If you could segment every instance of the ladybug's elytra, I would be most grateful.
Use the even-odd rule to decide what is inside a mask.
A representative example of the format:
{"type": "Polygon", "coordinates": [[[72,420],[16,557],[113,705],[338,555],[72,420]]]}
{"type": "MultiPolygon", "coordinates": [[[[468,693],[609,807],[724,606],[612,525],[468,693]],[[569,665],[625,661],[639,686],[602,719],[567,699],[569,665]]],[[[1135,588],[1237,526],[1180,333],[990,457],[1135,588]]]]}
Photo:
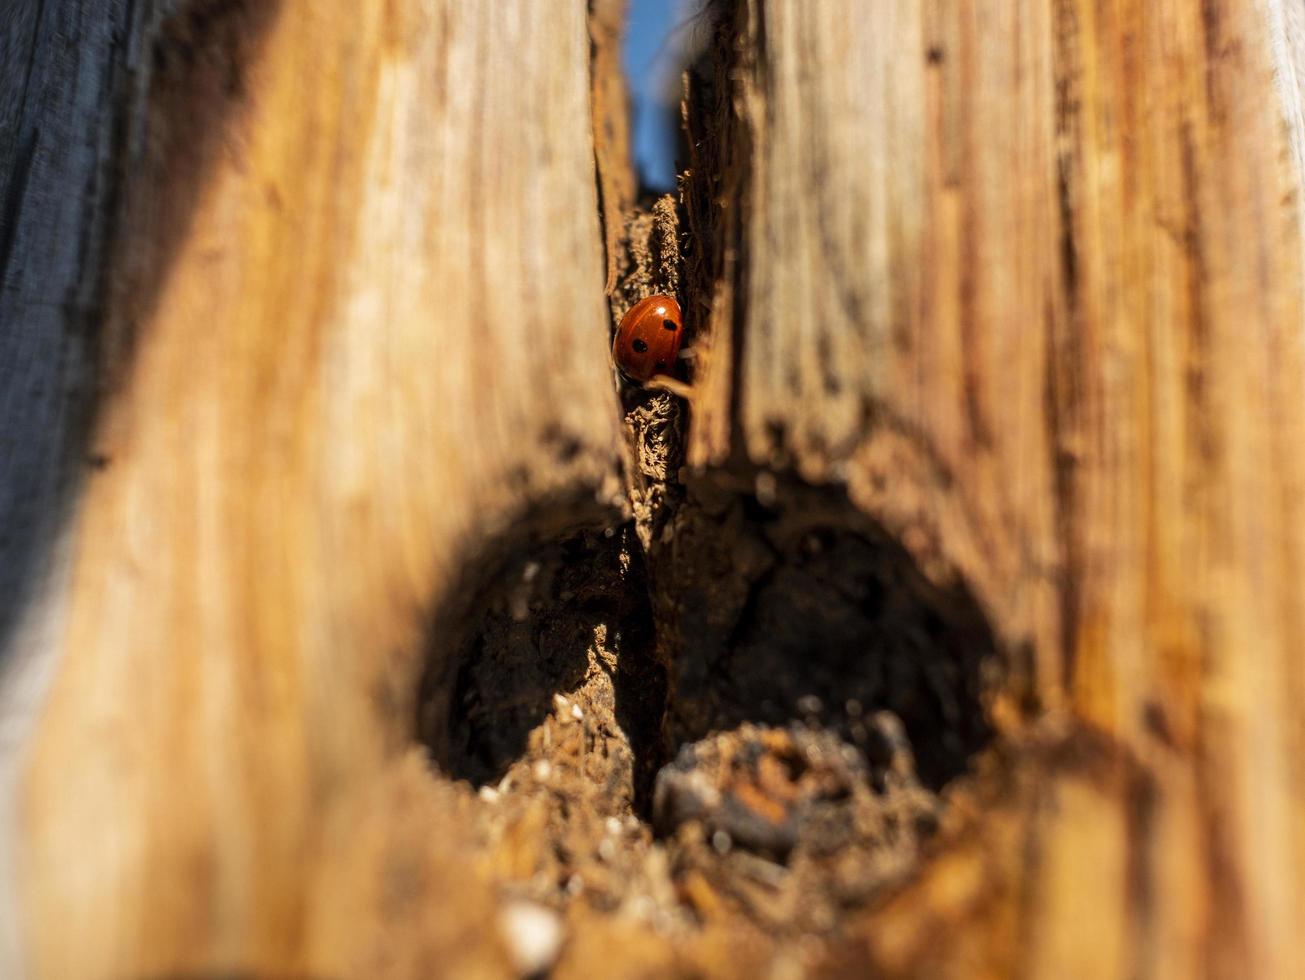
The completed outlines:
{"type": "Polygon", "coordinates": [[[681,345],[683,332],[683,321],[680,307],[675,299],[669,296],[658,294],[648,297],[635,304],[622,319],[613,342],[613,359],[619,370],[632,381],[642,383],[657,375],[671,375],[681,345]]]}

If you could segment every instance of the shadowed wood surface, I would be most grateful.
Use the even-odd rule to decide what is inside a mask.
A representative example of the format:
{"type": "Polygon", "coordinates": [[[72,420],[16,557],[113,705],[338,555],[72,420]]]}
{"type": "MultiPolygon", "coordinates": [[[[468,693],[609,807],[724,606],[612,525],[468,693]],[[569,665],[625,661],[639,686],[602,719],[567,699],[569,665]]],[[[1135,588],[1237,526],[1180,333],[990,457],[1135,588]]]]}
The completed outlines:
{"type": "Polygon", "coordinates": [[[115,199],[115,106],[140,55],[131,25],[133,5],[124,1],[55,3],[13,0],[0,18],[0,974],[18,977],[21,917],[15,866],[19,851],[16,793],[25,746],[54,665],[55,638],[61,620],[58,597],[67,565],[62,528],[88,461],[82,451],[92,389],[93,329],[104,284],[103,240],[115,199]]]}
{"type": "MultiPolygon", "coordinates": [[[[690,450],[700,465],[737,456],[847,483],[853,499],[895,531],[936,576],[959,572],[980,597],[1009,649],[1037,651],[1007,685],[1032,692],[1032,715],[1059,732],[1089,725],[1109,744],[1104,779],[1087,778],[1062,755],[1016,754],[1006,764],[1040,774],[1047,788],[978,816],[968,838],[863,927],[875,961],[893,975],[1095,976],[1294,975],[1305,918],[1302,753],[1305,732],[1293,707],[1305,693],[1302,659],[1302,485],[1300,248],[1291,171],[1262,13],[1252,2],[862,4],[746,0],[730,7],[743,40],[725,70],[736,73],[733,193],[721,222],[736,221],[707,339],[690,450]]],[[[997,712],[1016,741],[1027,724],[997,712]]]]}
{"type": "Polygon", "coordinates": [[[127,31],[128,5],[120,2],[51,4],[17,0],[7,5],[0,36],[0,324],[0,474],[0,639],[15,629],[24,598],[39,590],[46,549],[59,521],[60,503],[78,468],[73,458],[87,386],[87,328],[99,299],[102,236],[113,194],[111,134],[115,91],[122,87],[128,61],[136,52],[115,41],[115,34],[127,31]],[[71,46],[74,55],[65,59],[56,53],[71,46]]]}

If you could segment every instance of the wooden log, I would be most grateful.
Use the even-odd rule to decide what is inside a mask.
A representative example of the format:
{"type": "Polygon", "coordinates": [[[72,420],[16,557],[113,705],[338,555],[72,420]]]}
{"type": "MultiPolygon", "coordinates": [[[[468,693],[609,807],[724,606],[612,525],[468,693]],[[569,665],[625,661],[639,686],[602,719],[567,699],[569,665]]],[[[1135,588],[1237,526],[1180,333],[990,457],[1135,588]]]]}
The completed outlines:
{"type": "Polygon", "coordinates": [[[1012,740],[1032,729],[1097,732],[1101,774],[1084,782],[1080,764],[1030,748],[1006,762],[1047,785],[982,813],[920,879],[864,924],[865,948],[845,966],[893,975],[1050,976],[1291,975],[1301,962],[1297,939],[1305,914],[1299,757],[1305,733],[1291,706],[1302,697],[1301,351],[1300,240],[1263,12],[1252,3],[797,4],[780,0],[746,0],[728,7],[741,43],[724,54],[720,74],[737,79],[727,121],[707,120],[703,132],[738,127],[711,173],[725,176],[726,202],[715,216],[721,259],[691,435],[691,456],[703,467],[738,458],[846,483],[851,499],[903,541],[933,578],[961,577],[980,597],[1006,651],[1032,650],[1026,679],[1014,660],[1006,692],[1031,691],[1030,711],[996,715],[1012,740]]]}
{"type": "Polygon", "coordinates": [[[0,195],[0,421],[21,426],[1,479],[0,586],[5,656],[0,749],[0,974],[155,977],[183,972],[332,976],[514,975],[556,961],[557,972],[922,976],[1293,976],[1305,905],[1301,695],[1301,263],[1298,40],[1279,0],[1030,0],[920,4],[727,0],[707,9],[713,39],[692,80],[683,202],[635,212],[615,54],[619,3],[401,1],[368,6],[192,0],[171,4],[20,2],[2,31],[0,195]],[[907,785],[903,813],[940,828],[853,899],[793,887],[801,875],[691,822],[654,841],[640,796],[655,765],[772,720],[768,700],[819,663],[819,651],[784,652],[789,632],[837,646],[847,625],[787,576],[801,561],[882,592],[914,644],[925,625],[974,648],[892,660],[894,685],[921,672],[945,724],[907,715],[910,687],[881,695],[906,722],[932,793],[907,785]],[[648,289],[680,289],[695,352],[687,414],[666,393],[612,392],[604,280],[618,312],[648,289]],[[533,544],[605,526],[612,544],[561,559],[595,613],[532,620],[533,544]],[[492,743],[534,696],[548,708],[502,779],[471,791],[448,742],[479,724],[492,743]],[[539,682],[518,630],[562,633],[559,671],[539,682]],[[503,898],[529,901],[527,939],[565,928],[566,943],[524,943],[503,898]],[[805,530],[845,528],[821,567],[805,530]],[[485,717],[457,716],[456,693],[485,717]]]}
{"type": "MultiPolygon", "coordinates": [[[[27,750],[21,876],[29,962],[36,976],[146,976],[201,970],[345,974],[355,952],[340,932],[314,934],[309,922],[340,923],[333,904],[310,903],[309,886],[367,834],[363,803],[411,743],[429,619],[457,578],[462,557],[498,539],[609,521],[621,504],[590,120],[588,23],[583,3],[399,3],[349,11],[307,3],[203,2],[125,19],[118,5],[52,24],[56,4],[39,24],[34,65],[68,85],[76,68],[53,63],[68,46],[96,65],[99,101],[118,105],[138,142],[116,148],[123,206],[101,326],[110,390],[98,413],[90,451],[103,462],[77,498],[75,555],[58,642],[59,672],[27,750]],[[105,64],[126,47],[133,85],[116,92],[105,64]]],[[[77,201],[85,182],[77,171],[28,184],[77,201]]],[[[471,910],[479,899],[470,873],[445,876],[471,910]]],[[[466,955],[495,962],[493,937],[466,955]]],[[[12,314],[43,338],[56,328],[12,314]]],[[[62,222],[52,233],[87,227],[85,217],[62,222]]],[[[43,206],[10,184],[21,208],[43,206]]],[[[61,302],[59,280],[40,299],[61,302]]]]}

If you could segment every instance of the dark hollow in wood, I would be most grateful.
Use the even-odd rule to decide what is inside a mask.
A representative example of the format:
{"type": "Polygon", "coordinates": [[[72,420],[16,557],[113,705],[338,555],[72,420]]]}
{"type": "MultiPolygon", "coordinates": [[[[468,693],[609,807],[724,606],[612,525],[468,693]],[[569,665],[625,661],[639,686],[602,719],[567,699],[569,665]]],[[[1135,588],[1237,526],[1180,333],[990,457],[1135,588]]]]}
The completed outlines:
{"type": "Polygon", "coordinates": [[[901,719],[923,784],[936,791],[968,769],[971,758],[989,741],[992,732],[984,711],[984,693],[999,674],[1001,658],[990,626],[963,582],[942,588],[930,585],[904,549],[850,504],[839,491],[776,485],[773,477],[763,476],[760,493],[722,491],[702,483],[693,488],[679,518],[672,557],[657,569],[671,598],[674,695],[669,731],[675,747],[748,722],[780,727],[800,723],[834,733],[875,760],[881,740],[867,719],[884,710],[901,719]]]}
{"type": "Polygon", "coordinates": [[[465,581],[477,583],[470,610],[459,615],[461,622],[434,651],[420,695],[419,736],[447,776],[481,786],[497,782],[526,752],[531,735],[553,709],[556,694],[586,705],[594,696],[605,705],[629,744],[630,756],[604,775],[623,784],[633,796],[642,799],[650,787],[666,698],[666,673],[652,658],[652,619],[642,557],[628,525],[600,530],[585,530],[499,556],[464,574],[465,581]],[[579,694],[594,671],[608,674],[601,691],[579,694]]]}

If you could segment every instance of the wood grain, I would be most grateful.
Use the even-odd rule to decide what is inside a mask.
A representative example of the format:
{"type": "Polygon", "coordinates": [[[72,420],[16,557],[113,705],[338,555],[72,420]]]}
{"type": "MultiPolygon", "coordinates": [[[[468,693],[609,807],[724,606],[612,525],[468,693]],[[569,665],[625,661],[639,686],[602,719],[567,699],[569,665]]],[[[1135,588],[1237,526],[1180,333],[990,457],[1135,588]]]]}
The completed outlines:
{"type": "Polygon", "coordinates": [[[32,727],[53,671],[68,562],[65,523],[84,472],[93,464],[83,452],[93,393],[94,325],[104,286],[104,241],[116,200],[115,163],[121,117],[117,110],[140,55],[137,28],[144,9],[122,1],[59,3],[13,0],[0,18],[0,976],[21,976],[21,907],[15,868],[22,847],[18,832],[17,788],[32,727]]]}
{"type": "MultiPolygon", "coordinates": [[[[411,741],[428,617],[452,585],[461,557],[485,540],[618,514],[617,416],[608,361],[602,249],[594,180],[586,10],[581,3],[467,5],[450,0],[350,7],[294,2],[180,4],[133,42],[147,53],[138,157],[132,158],[103,329],[111,389],[93,436],[93,452],[107,460],[77,501],[75,550],[59,672],[32,746],[24,791],[26,841],[22,871],[32,964],[39,976],[136,976],[192,970],[254,970],[278,975],[305,963],[329,969],[346,938],[306,930],[307,883],[347,854],[323,852],[326,827],[364,798],[411,741]]],[[[318,908],[312,921],[337,924],[340,917],[318,908]]]]}
{"type": "MultiPolygon", "coordinates": [[[[473,556],[574,524],[601,525],[624,509],[603,284],[616,281],[634,191],[616,60],[619,0],[392,1],[386,4],[14,0],[0,40],[0,486],[0,638],[8,661],[0,699],[0,900],[0,974],[83,978],[218,972],[336,976],[504,975],[509,959],[490,921],[510,853],[484,850],[464,794],[433,778],[413,740],[418,680],[473,556]]],[[[840,487],[940,585],[959,578],[979,600],[1008,656],[1005,687],[987,707],[1003,738],[953,794],[937,847],[916,876],[852,922],[825,964],[834,976],[1296,976],[1305,914],[1305,757],[1302,462],[1300,16],[1283,0],[1015,0],[1011,2],[730,0],[712,6],[725,42],[704,58],[717,86],[689,114],[707,140],[689,142],[686,322],[698,334],[687,451],[697,469],[776,470],[840,487]]],[[[683,948],[649,929],[595,916],[574,936],[567,963],[745,973],[765,946],[724,922],[683,948]]]]}
{"type": "MultiPolygon", "coordinates": [[[[1138,825],[1129,793],[1109,780],[1084,786],[1054,762],[1041,768],[1058,803],[1014,803],[1014,825],[996,811],[975,829],[998,876],[948,857],[864,928],[878,938],[918,927],[930,948],[879,963],[901,974],[1062,976],[1078,954],[1092,953],[1096,976],[1181,976],[1198,961],[1213,975],[1290,976],[1300,964],[1296,940],[1304,920],[1301,754],[1305,733],[1291,706],[1305,694],[1302,666],[1301,255],[1295,193],[1263,9],[1250,2],[1066,2],[870,4],[743,0],[723,6],[743,37],[737,53],[723,54],[739,136],[722,221],[738,223],[738,246],[723,256],[705,348],[727,354],[702,360],[690,453],[700,467],[742,458],[847,485],[852,499],[895,532],[934,577],[961,576],[980,597],[1010,651],[1028,651],[1037,725],[1089,729],[1135,762],[1154,787],[1153,818],[1138,825]],[[974,874],[982,922],[941,911],[939,889],[956,889],[974,874]],[[1026,857],[1037,841],[1049,849],[1040,863],[1026,857]]],[[[1031,755],[1010,765],[1043,767],[1031,755]]]]}

